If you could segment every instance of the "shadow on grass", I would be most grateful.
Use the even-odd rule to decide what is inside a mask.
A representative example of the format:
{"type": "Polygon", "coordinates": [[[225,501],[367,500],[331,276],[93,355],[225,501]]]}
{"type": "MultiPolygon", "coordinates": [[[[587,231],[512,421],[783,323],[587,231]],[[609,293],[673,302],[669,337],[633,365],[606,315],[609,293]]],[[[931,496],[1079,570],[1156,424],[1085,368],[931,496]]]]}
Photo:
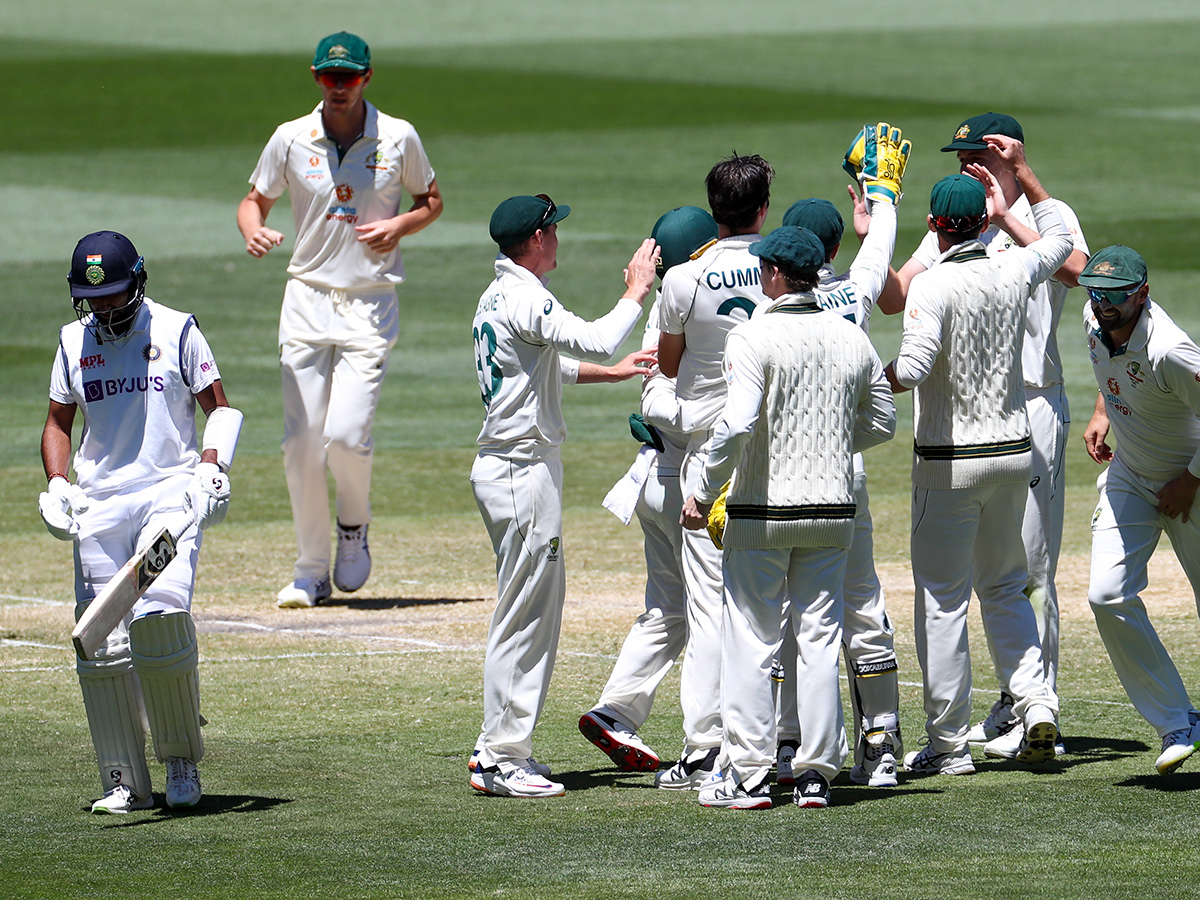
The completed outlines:
{"type": "Polygon", "coordinates": [[[1194,772],[1178,773],[1167,776],[1152,774],[1133,776],[1115,784],[1119,787],[1138,787],[1148,790],[1166,793],[1193,791],[1200,791],[1200,773],[1194,772]]]}
{"type": "Polygon", "coordinates": [[[1033,774],[1060,774],[1074,767],[1114,761],[1142,754],[1150,749],[1145,743],[1135,740],[1075,736],[1066,738],[1067,753],[1050,762],[1034,765],[1025,765],[1014,760],[990,758],[976,759],[976,765],[988,769],[1008,771],[1024,771],[1033,774]]]}
{"type": "Polygon", "coordinates": [[[384,597],[373,598],[361,597],[334,597],[322,601],[320,606],[329,608],[344,607],[349,609],[377,611],[463,603],[488,602],[489,598],[468,597],[452,598],[418,598],[384,597]]]}
{"type": "Polygon", "coordinates": [[[181,809],[167,808],[164,797],[155,794],[156,807],[147,811],[147,816],[131,820],[124,817],[105,826],[111,828],[136,827],[157,824],[184,817],[191,818],[238,813],[255,813],[269,810],[281,805],[295,802],[291,799],[242,795],[205,794],[196,807],[181,809]]]}

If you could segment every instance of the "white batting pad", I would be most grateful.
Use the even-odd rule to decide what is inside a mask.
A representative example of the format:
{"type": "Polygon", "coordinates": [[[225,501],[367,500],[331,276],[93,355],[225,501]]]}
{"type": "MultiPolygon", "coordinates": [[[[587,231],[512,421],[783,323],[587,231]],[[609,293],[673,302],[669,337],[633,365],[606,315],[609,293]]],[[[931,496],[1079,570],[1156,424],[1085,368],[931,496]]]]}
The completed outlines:
{"type": "Polygon", "coordinates": [[[129,626],[133,663],[144,692],[146,709],[157,758],[161,761],[176,755],[199,763],[204,754],[199,707],[198,654],[194,622],[188,612],[153,613],[136,619],[129,626]]]}
{"type": "Polygon", "coordinates": [[[128,786],[140,797],[150,797],[152,790],[145,749],[146,720],[141,691],[131,663],[127,658],[117,660],[77,661],[77,671],[101,778],[104,793],[121,784],[128,786]]]}

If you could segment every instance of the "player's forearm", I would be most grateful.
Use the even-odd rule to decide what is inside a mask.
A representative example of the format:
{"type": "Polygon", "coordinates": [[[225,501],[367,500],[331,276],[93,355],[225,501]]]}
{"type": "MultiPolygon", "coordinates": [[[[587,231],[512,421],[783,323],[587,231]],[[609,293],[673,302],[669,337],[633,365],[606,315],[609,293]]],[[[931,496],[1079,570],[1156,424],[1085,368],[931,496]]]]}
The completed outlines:
{"type": "Polygon", "coordinates": [[[444,206],[443,201],[439,192],[434,192],[415,198],[412,207],[407,211],[396,216],[394,220],[401,236],[409,236],[422,230],[434,222],[442,213],[444,206]]]}
{"type": "Polygon", "coordinates": [[[1027,163],[1022,161],[1013,168],[1013,175],[1025,194],[1031,206],[1051,198],[1042,185],[1027,163]]]}
{"type": "Polygon", "coordinates": [[[66,476],[70,465],[71,445],[71,426],[73,422],[75,407],[52,402],[44,428],[41,443],[41,455],[47,480],[56,475],[66,476]]]}
{"type": "Polygon", "coordinates": [[[237,222],[240,232],[248,242],[256,232],[266,224],[266,214],[259,205],[249,195],[240,202],[237,211],[237,222]]]}

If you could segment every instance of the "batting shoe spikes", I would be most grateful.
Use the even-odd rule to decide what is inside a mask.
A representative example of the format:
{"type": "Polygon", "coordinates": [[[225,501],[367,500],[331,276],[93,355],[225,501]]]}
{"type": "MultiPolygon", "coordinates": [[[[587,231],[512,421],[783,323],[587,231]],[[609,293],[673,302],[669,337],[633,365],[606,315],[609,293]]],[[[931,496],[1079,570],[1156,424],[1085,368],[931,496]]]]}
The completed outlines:
{"type": "Polygon", "coordinates": [[[504,773],[498,766],[486,767],[480,766],[471,774],[470,785],[477,792],[498,796],[505,796],[529,799],[563,796],[566,788],[560,783],[551,781],[527,766],[514,768],[504,773]]]}
{"type": "Polygon", "coordinates": [[[92,804],[91,811],[95,814],[126,814],[133,810],[143,810],[153,808],[154,802],[152,796],[140,797],[135,794],[131,788],[125,785],[118,785],[92,804]]]}
{"type": "Polygon", "coordinates": [[[1156,761],[1155,768],[1160,775],[1168,775],[1174,773],[1200,746],[1200,724],[1194,724],[1189,727],[1170,732],[1162,737],[1162,751],[1156,761]]]}
{"type": "Polygon", "coordinates": [[[1015,759],[1020,763],[1027,765],[1035,765],[1055,760],[1056,755],[1055,746],[1058,738],[1058,731],[1054,713],[1048,707],[1038,704],[1030,707],[1025,716],[1023,735],[1015,759]]]}
{"type": "Polygon", "coordinates": [[[620,771],[656,771],[660,765],[660,758],[636,733],[633,729],[611,715],[594,709],[582,715],[577,726],[583,736],[608,755],[620,771]]]}
{"type": "Polygon", "coordinates": [[[202,793],[197,767],[192,760],[180,757],[167,757],[167,780],[165,796],[167,806],[171,808],[193,807],[200,801],[202,793]]]}
{"type": "Polygon", "coordinates": [[[369,526],[365,524],[354,526],[346,526],[337,522],[337,549],[333,572],[333,583],[340,591],[351,593],[361,588],[368,578],[371,570],[371,560],[367,536],[369,526]]]}
{"type": "Polygon", "coordinates": [[[320,605],[322,601],[328,599],[331,595],[331,589],[328,574],[319,578],[305,577],[296,579],[278,593],[276,606],[282,608],[308,608],[320,605]]]}

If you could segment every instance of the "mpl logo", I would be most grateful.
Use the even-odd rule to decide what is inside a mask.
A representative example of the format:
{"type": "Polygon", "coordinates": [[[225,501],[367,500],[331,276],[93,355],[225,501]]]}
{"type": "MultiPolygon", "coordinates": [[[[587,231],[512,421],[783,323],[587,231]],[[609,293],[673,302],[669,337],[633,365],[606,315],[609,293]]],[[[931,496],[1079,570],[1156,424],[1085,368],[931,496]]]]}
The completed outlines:
{"type": "Polygon", "coordinates": [[[80,368],[84,370],[95,367],[104,366],[104,360],[102,356],[103,355],[95,354],[80,358],[80,368]]]}

